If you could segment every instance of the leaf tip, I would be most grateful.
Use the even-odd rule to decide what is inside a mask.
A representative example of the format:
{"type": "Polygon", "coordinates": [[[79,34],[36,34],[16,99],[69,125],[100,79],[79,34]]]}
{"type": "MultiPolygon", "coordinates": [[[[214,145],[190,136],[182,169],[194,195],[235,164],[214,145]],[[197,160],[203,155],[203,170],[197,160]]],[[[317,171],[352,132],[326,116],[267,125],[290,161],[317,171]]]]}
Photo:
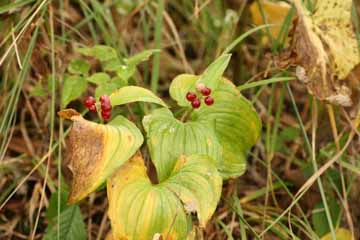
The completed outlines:
{"type": "Polygon", "coordinates": [[[69,109],[65,109],[58,112],[58,116],[61,118],[66,119],[70,119],[70,121],[73,117],[77,116],[81,116],[80,112],[79,114],[75,109],[71,109],[71,108],[69,109]]]}

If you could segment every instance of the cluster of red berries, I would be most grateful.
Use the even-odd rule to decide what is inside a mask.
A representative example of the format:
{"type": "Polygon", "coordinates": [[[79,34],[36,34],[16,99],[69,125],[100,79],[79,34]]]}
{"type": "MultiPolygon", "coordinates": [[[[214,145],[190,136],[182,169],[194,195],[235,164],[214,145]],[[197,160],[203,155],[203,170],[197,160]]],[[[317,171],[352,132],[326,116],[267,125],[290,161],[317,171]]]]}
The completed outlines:
{"type": "MultiPolygon", "coordinates": [[[[110,99],[108,95],[103,95],[99,98],[101,109],[101,115],[104,120],[106,120],[110,119],[111,115],[112,107],[110,101],[110,99]]],[[[95,112],[97,111],[96,105],[96,101],[94,97],[90,96],[88,96],[85,100],[84,104],[90,111],[95,112]]]]}
{"type": "Polygon", "coordinates": [[[209,106],[213,104],[214,104],[214,100],[210,95],[212,90],[204,85],[206,84],[200,83],[196,85],[196,90],[199,94],[200,92],[202,96],[198,97],[198,96],[196,93],[192,92],[188,92],[186,95],[186,99],[190,102],[191,102],[192,107],[195,109],[199,108],[201,105],[201,98],[204,97],[204,103],[209,106]]]}

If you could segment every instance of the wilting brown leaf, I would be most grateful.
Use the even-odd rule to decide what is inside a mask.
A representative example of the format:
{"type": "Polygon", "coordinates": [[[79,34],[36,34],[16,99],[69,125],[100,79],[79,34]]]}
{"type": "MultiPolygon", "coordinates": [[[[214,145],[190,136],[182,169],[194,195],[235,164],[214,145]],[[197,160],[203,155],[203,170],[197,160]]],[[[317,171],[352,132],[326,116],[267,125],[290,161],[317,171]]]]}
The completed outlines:
{"type": "MultiPolygon", "coordinates": [[[[273,2],[269,0],[258,1],[260,2],[255,1],[251,4],[250,9],[253,21],[257,25],[261,25],[266,23],[270,24],[274,24],[274,26],[270,27],[269,30],[274,38],[278,38],[282,25],[292,6],[284,2],[273,2]],[[265,16],[266,22],[264,21],[265,16]],[[261,9],[260,7],[259,3],[261,5],[261,9]],[[262,12],[264,16],[263,18],[262,12]]],[[[268,41],[266,34],[263,39],[264,43],[268,41]]]]}
{"type": "Polygon", "coordinates": [[[358,67],[360,62],[358,45],[351,19],[352,0],[325,0],[317,1],[314,7],[314,12],[310,13],[302,4],[300,0],[293,0],[297,11],[298,17],[294,24],[291,46],[286,53],[286,58],[282,60],[285,65],[292,64],[297,66],[296,73],[298,77],[307,87],[310,93],[311,93],[321,100],[325,100],[332,103],[344,106],[352,106],[355,100],[360,85],[359,77],[354,75],[354,70],[358,67]]]}
{"type": "Polygon", "coordinates": [[[143,138],[140,132],[135,125],[122,116],[118,116],[107,125],[99,124],[86,120],[78,113],[72,109],[69,109],[59,112],[59,116],[74,121],[69,136],[69,147],[68,151],[69,163],[68,167],[73,172],[73,177],[72,186],[68,201],[69,203],[73,203],[79,201],[95,190],[119,167],[133,155],[143,142],[143,138]]]}

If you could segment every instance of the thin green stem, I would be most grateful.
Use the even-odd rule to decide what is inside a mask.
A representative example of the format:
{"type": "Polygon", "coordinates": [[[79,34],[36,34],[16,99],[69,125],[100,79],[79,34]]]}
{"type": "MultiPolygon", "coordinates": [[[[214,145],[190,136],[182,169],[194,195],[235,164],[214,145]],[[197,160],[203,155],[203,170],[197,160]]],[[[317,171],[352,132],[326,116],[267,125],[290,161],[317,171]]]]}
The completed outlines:
{"type": "MultiPolygon", "coordinates": [[[[163,22],[164,2],[164,0],[158,0],[158,5],[156,18],[155,29],[155,34],[154,38],[155,44],[154,48],[157,49],[161,49],[162,28],[163,22]]],[[[158,89],[159,76],[160,64],[160,54],[158,53],[154,53],[153,62],[152,72],[151,83],[151,90],[156,93],[158,89]]]]}

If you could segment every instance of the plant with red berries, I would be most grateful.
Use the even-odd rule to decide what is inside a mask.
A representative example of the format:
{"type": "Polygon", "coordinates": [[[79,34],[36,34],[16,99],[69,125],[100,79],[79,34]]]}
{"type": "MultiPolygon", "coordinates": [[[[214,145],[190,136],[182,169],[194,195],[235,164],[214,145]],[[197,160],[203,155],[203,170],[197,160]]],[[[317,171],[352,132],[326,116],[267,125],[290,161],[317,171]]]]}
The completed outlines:
{"type": "Polygon", "coordinates": [[[214,97],[213,99],[210,95],[212,91],[211,92],[211,88],[207,87],[206,86],[204,83],[199,83],[196,85],[196,89],[197,93],[191,92],[192,91],[187,92],[186,97],[187,101],[189,101],[190,102],[193,109],[198,109],[201,105],[201,100],[204,100],[204,103],[208,106],[210,106],[214,104],[214,97]]]}
{"type": "Polygon", "coordinates": [[[140,153],[135,154],[141,147],[144,139],[138,127],[126,118],[120,115],[115,116],[108,124],[91,123],[73,110],[65,110],[61,115],[75,122],[70,134],[72,142],[70,152],[70,160],[74,178],[69,202],[73,203],[79,201],[95,190],[106,180],[109,203],[109,216],[112,227],[112,238],[117,239],[152,239],[156,235],[178,239],[187,239],[190,233],[188,226],[192,226],[188,216],[192,212],[196,212],[201,225],[204,226],[215,210],[221,194],[222,180],[240,176],[245,170],[245,155],[258,139],[261,123],[257,114],[250,103],[242,96],[234,84],[221,77],[230,59],[229,53],[221,56],[204,71],[200,76],[185,74],[180,75],[173,80],[170,86],[170,96],[186,111],[181,120],[177,119],[164,102],[149,90],[133,86],[123,87],[109,94],[102,94],[97,104],[95,97],[88,96],[84,103],[89,110],[98,112],[106,122],[111,118],[113,107],[139,101],[155,103],[163,107],[154,110],[144,117],[142,123],[147,136],[146,139],[150,157],[156,170],[157,182],[152,182],[147,175],[148,170],[140,153]],[[138,213],[138,218],[129,218],[129,209],[138,213]],[[148,221],[161,222],[161,228],[148,221]],[[88,135],[97,137],[89,141],[88,135]],[[189,111],[189,102],[193,110],[189,111]],[[127,199],[137,199],[131,202],[127,199]],[[203,101],[205,106],[201,106],[203,101]]]}

